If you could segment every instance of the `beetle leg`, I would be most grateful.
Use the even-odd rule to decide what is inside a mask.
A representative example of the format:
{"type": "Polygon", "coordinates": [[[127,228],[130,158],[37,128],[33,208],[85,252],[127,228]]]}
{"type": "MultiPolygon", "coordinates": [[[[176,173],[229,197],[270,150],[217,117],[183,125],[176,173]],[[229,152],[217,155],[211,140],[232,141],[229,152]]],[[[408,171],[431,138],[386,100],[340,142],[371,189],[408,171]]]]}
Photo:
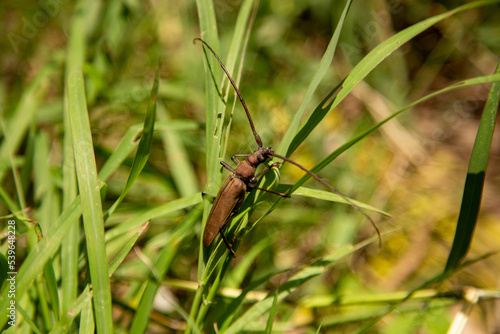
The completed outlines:
{"type": "MultiPolygon", "coordinates": [[[[224,232],[225,227],[231,222],[236,214],[237,213],[232,213],[222,226],[219,229],[219,233],[222,239],[225,244],[227,249],[229,250],[233,257],[234,258],[236,258],[236,255],[225,235],[224,232]]],[[[234,242],[234,238],[233,237],[233,242],[234,242]]],[[[234,237],[236,237],[236,233],[235,235],[234,237]]]]}
{"type": "Polygon", "coordinates": [[[239,164],[240,161],[236,158],[240,157],[244,157],[246,158],[253,154],[236,154],[231,157],[231,159],[236,165],[239,164]]]}
{"type": "Polygon", "coordinates": [[[234,259],[235,257],[236,259],[236,255],[223,232],[224,227],[220,227],[222,228],[219,231],[219,232],[227,248],[231,253],[234,259]]]}
{"type": "Polygon", "coordinates": [[[270,190],[262,188],[255,187],[251,187],[251,189],[255,189],[270,193],[276,195],[281,196],[279,197],[290,198],[291,196],[289,194],[277,192],[270,190]]]}
{"type": "Polygon", "coordinates": [[[229,166],[226,162],[222,161],[219,163],[225,168],[234,173],[236,173],[235,169],[233,169],[230,165],[229,166]]]}
{"type": "Polygon", "coordinates": [[[236,154],[232,156],[232,159],[238,157],[248,157],[253,154],[236,154]]]}

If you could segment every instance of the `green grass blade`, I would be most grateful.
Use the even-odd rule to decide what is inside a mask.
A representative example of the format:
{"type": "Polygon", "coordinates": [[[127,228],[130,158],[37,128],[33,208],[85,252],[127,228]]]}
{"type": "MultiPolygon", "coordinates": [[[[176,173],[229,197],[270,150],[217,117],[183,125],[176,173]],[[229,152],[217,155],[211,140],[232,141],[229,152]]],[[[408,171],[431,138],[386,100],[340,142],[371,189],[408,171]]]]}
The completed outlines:
{"type": "MultiPolygon", "coordinates": [[[[417,293],[422,290],[427,289],[434,285],[441,283],[451,276],[447,272],[443,272],[438,274],[427,280],[409,292],[402,298],[395,303],[388,307],[385,311],[380,313],[375,317],[365,326],[357,333],[363,333],[378,322],[385,316],[391,313],[396,310],[399,310],[399,306],[413,297],[417,293]]],[[[491,252],[482,255],[458,265],[456,269],[462,269],[472,265],[489,257],[493,255],[497,254],[497,252],[491,252]]]]}
{"type": "MultiPolygon", "coordinates": [[[[5,204],[9,210],[15,217],[18,213],[21,217],[22,215],[22,214],[19,207],[13,198],[10,197],[4,189],[4,188],[0,186],[0,198],[5,204]]],[[[20,218],[19,221],[23,221],[20,218]]]]}
{"type": "MultiPolygon", "coordinates": [[[[240,7],[231,42],[225,63],[226,68],[233,78],[237,86],[239,86],[244,63],[245,54],[245,50],[247,46],[250,33],[255,17],[257,5],[254,0],[245,0],[240,7]],[[237,72],[235,69],[238,57],[240,60],[237,72]],[[253,6],[254,9],[252,17],[251,15],[253,6]]],[[[219,157],[224,158],[229,138],[234,111],[237,105],[239,106],[240,102],[237,97],[237,95],[229,81],[224,74],[221,85],[226,84],[224,97],[224,101],[228,101],[229,94],[232,90],[234,93],[234,98],[232,106],[230,119],[225,129],[225,135],[223,139],[224,145],[221,156],[219,157]]]]}
{"type": "Polygon", "coordinates": [[[242,257],[234,268],[226,275],[225,282],[225,287],[231,287],[236,288],[240,287],[248,274],[251,270],[255,262],[264,250],[269,247],[272,241],[271,237],[266,237],[253,244],[252,248],[247,252],[246,252],[244,257],[242,257]]]}
{"type": "MultiPolygon", "coordinates": [[[[37,327],[37,325],[30,315],[22,306],[18,305],[17,310],[19,313],[27,323],[29,327],[29,330],[36,334],[40,334],[44,333],[37,327]]],[[[15,330],[16,328],[17,327],[13,326],[9,328],[11,328],[15,330]]],[[[12,331],[12,333],[15,333],[19,331],[17,331],[12,331]]]]}
{"type": "MultiPolygon", "coordinates": [[[[462,202],[457,224],[454,241],[444,271],[446,274],[451,274],[464,259],[469,249],[477,223],[481,202],[486,172],[498,109],[500,93],[500,83],[495,81],[492,86],[484,108],[470,160],[469,167],[465,183],[462,202]]],[[[497,66],[496,73],[500,73],[500,66],[497,66]]]]}
{"type": "Polygon", "coordinates": [[[56,321],[60,318],[59,314],[60,305],[58,292],[57,285],[57,280],[56,275],[54,271],[54,261],[48,261],[44,267],[44,275],[47,287],[48,297],[50,298],[51,310],[54,317],[56,321]]]}
{"type": "MultiPolygon", "coordinates": [[[[316,108],[295,136],[287,150],[286,156],[290,156],[297,148],[309,135],[325,116],[332,110],[351,92],[353,88],[369,74],[378,64],[411,39],[430,27],[452,15],[468,10],[484,6],[492,5],[500,1],[496,0],[492,1],[478,1],[464,5],[422,21],[399,32],[377,46],[356,65],[349,74],[342,82],[341,89],[331,102],[328,102],[339,87],[334,88],[323,101],[316,108]]],[[[279,148],[284,152],[284,148],[279,148]]]]}
{"type": "Polygon", "coordinates": [[[143,124],[136,124],[131,126],[123,137],[118,145],[106,161],[102,167],[99,172],[99,178],[105,182],[111,175],[114,172],[118,169],[123,162],[134,149],[138,145],[138,141],[136,140],[142,132],[143,124]]]}
{"type": "Polygon", "coordinates": [[[95,333],[95,325],[94,318],[92,310],[92,301],[88,301],[90,302],[85,303],[81,313],[79,327],[79,334],[91,334],[95,333]]]}
{"type": "Polygon", "coordinates": [[[85,97],[83,74],[78,69],[68,75],[68,102],[70,113],[72,136],[80,197],[87,246],[87,250],[90,273],[94,296],[94,308],[97,332],[102,333],[109,333],[113,331],[109,274],[106,259],[103,216],[96,165],[94,154],[89,120],[85,97]]]}
{"type": "Polygon", "coordinates": [[[111,276],[129,253],[132,248],[136,243],[138,239],[141,235],[147,228],[149,225],[149,223],[145,223],[130,239],[124,246],[112,261],[111,261],[109,265],[109,270],[111,276]]]}
{"type": "MultiPolygon", "coordinates": [[[[67,234],[62,240],[61,249],[61,296],[62,314],[67,313],[68,309],[77,298],[78,288],[78,246],[80,231],[79,217],[76,217],[74,222],[70,222],[71,227],[67,234]]],[[[69,112],[66,102],[65,105],[63,119],[64,134],[63,141],[63,153],[62,180],[62,206],[63,210],[67,209],[75,200],[78,191],[76,177],[76,171],[74,163],[74,155],[70,127],[69,112]]]]}
{"type": "Polygon", "coordinates": [[[150,153],[153,139],[154,125],[156,116],[157,100],[159,82],[160,66],[158,66],[151,91],[146,114],[140,142],[130,173],[125,186],[119,197],[105,215],[105,220],[111,215],[122,201],[146,164],[150,153]]]}
{"type": "Polygon", "coordinates": [[[352,0],[349,0],[344,7],[344,9],[326,50],[310,83],[299,107],[290,125],[277,150],[278,154],[289,156],[287,152],[290,145],[293,139],[296,134],[305,111],[307,106],[316,90],[331,64],[332,63],[342,28],[352,3],[352,0]]]}
{"type": "Polygon", "coordinates": [[[265,333],[268,334],[272,334],[272,330],[274,321],[275,314],[276,314],[278,298],[278,290],[276,290],[274,294],[273,302],[270,310],[268,320],[266,324],[265,333]]]}
{"type": "MultiPolygon", "coordinates": [[[[66,236],[62,241],[61,248],[61,294],[62,314],[66,313],[77,297],[78,289],[78,246],[80,231],[79,217],[76,217],[74,222],[71,223],[71,228],[66,236]]],[[[78,192],[77,185],[73,146],[71,135],[71,126],[69,117],[69,108],[67,102],[67,87],[65,87],[63,109],[63,126],[64,130],[63,143],[62,189],[62,206],[63,210],[68,208],[74,202],[78,192]]],[[[72,66],[67,63],[66,74],[72,66]]],[[[78,56],[69,55],[68,60],[78,56]]],[[[82,20],[75,20],[74,23],[78,23],[82,20]]],[[[71,31],[73,31],[78,27],[73,27],[71,31]]],[[[72,33],[70,39],[74,37],[72,33]]]]}
{"type": "Polygon", "coordinates": [[[86,306],[91,305],[92,298],[92,294],[90,290],[88,285],[83,292],[75,300],[72,304],[68,309],[68,312],[64,313],[62,318],[56,324],[49,333],[53,334],[62,333],[67,333],[72,324],[74,319],[79,315],[86,306]]]}
{"type": "MultiPolygon", "coordinates": [[[[183,240],[189,235],[192,230],[194,225],[198,222],[203,210],[203,205],[199,204],[192,210],[190,212],[184,221],[177,227],[168,240],[165,240],[165,245],[159,253],[154,265],[154,269],[161,278],[166,274],[183,240]]],[[[145,331],[149,322],[149,318],[154,299],[160,286],[160,282],[154,279],[154,275],[150,275],[151,279],[147,282],[145,290],[141,298],[137,311],[134,316],[131,327],[131,333],[141,333],[145,331]]]]}
{"type": "MultiPolygon", "coordinates": [[[[64,328],[68,328],[71,324],[75,317],[79,315],[80,312],[84,311],[87,304],[91,305],[92,298],[92,294],[90,291],[90,287],[91,286],[87,285],[84,290],[81,294],[74,302],[70,307],[68,311],[64,313],[60,321],[59,321],[51,332],[57,333],[61,332],[64,328]]],[[[116,257],[110,262],[109,267],[109,272],[111,276],[122,261],[123,261],[130,251],[135,244],[139,237],[144,231],[147,228],[148,224],[146,224],[139,229],[125,245],[116,257]]],[[[88,318],[88,315],[82,316],[82,318],[88,318]]]]}
{"type": "MultiPolygon", "coordinates": [[[[79,215],[72,221],[65,221],[60,223],[71,225],[71,227],[62,240],[60,253],[61,261],[61,295],[62,315],[67,315],[68,309],[76,300],[78,293],[79,276],[78,275],[79,238],[81,229],[79,222],[79,215]]],[[[75,14],[71,22],[70,30],[65,59],[66,59],[64,71],[65,83],[67,83],[71,71],[83,68],[87,43],[86,29],[93,13],[89,9],[92,5],[86,1],[78,1],[75,8],[75,14]]],[[[63,145],[62,188],[62,206],[63,210],[70,208],[73,202],[80,205],[80,201],[76,200],[78,192],[77,180],[71,129],[68,90],[68,86],[65,84],[63,99],[63,145]]]]}
{"type": "MultiPolygon", "coordinates": [[[[353,199],[349,198],[350,203],[346,199],[339,195],[329,191],[325,191],[311,188],[301,187],[293,192],[293,195],[308,197],[323,200],[351,205],[350,201],[351,202],[359,206],[360,208],[376,212],[390,217],[390,214],[382,210],[376,208],[365,203],[360,202],[353,199]]],[[[286,193],[293,186],[289,185],[280,184],[275,190],[279,192],[286,193]]]]}

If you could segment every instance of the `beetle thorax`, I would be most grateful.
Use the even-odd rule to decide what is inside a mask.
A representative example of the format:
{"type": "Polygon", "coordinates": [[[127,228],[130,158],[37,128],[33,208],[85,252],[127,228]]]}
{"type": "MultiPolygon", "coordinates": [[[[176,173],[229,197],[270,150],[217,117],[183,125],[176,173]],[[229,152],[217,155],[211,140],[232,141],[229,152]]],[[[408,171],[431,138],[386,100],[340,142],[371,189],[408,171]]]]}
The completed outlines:
{"type": "Polygon", "coordinates": [[[248,160],[244,160],[246,161],[242,161],[237,165],[236,170],[236,174],[241,178],[245,180],[251,179],[255,176],[256,168],[249,163],[248,160]]]}
{"type": "Polygon", "coordinates": [[[248,156],[246,160],[239,163],[236,168],[236,173],[241,179],[248,180],[254,177],[257,167],[262,163],[269,159],[272,154],[271,147],[267,147],[263,148],[261,147],[248,156]]]}

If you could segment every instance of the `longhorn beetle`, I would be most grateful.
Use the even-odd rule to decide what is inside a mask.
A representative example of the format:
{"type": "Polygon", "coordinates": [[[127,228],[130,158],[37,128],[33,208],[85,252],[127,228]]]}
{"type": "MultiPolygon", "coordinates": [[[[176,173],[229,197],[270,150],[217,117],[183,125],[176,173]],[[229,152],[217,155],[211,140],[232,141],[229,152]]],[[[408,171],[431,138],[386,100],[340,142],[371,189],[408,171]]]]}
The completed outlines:
{"type": "Polygon", "coordinates": [[[220,162],[222,166],[232,172],[225,180],[215,199],[206,223],[203,235],[203,243],[204,247],[209,247],[219,232],[226,246],[231,253],[233,257],[237,257],[235,253],[223,232],[227,225],[238,212],[245,198],[245,193],[256,189],[287,198],[291,195],[256,187],[259,177],[271,169],[280,165],[286,162],[291,163],[310,175],[331,190],[331,191],[345,199],[350,205],[367,217],[376,230],[380,243],[381,237],[380,232],[373,221],[362,209],[333,187],[318,176],[298,163],[284,156],[278,154],[272,151],[271,147],[264,147],[261,139],[255,129],[253,122],[246,104],[235,83],[216,53],[205,41],[200,38],[195,38],[193,42],[200,41],[215,57],[228,78],[236,93],[245,111],[256,142],[258,146],[257,150],[250,154],[238,154],[231,157],[232,161],[238,166],[234,169],[223,161],[220,162]],[[275,162],[261,171],[256,176],[256,170],[259,165],[271,159],[271,157],[275,157],[285,162],[275,162]],[[239,161],[237,157],[242,157],[247,158],[243,161],[239,161]]]}

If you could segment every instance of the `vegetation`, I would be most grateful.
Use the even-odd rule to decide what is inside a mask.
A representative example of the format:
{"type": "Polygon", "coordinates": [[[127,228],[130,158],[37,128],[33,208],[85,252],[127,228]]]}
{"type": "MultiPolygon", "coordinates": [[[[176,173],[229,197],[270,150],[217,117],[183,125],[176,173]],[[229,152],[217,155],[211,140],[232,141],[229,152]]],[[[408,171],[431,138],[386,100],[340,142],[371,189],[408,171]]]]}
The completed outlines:
{"type": "Polygon", "coordinates": [[[374,333],[460,333],[464,327],[485,334],[499,329],[495,316],[500,298],[498,248],[500,237],[498,140],[493,135],[500,92],[499,1],[434,2],[230,1],[141,2],[129,1],[21,1],[0,5],[5,31],[2,45],[0,91],[0,213],[2,217],[0,323],[5,332],[192,333],[294,332],[301,333],[369,332],[374,333]],[[264,176],[259,186],[292,193],[289,200],[258,191],[251,192],[225,232],[238,255],[234,260],[219,237],[206,250],[200,243],[213,196],[228,173],[219,164],[235,154],[249,153],[257,148],[243,109],[213,55],[191,40],[201,36],[219,55],[240,88],[264,144],[307,167],[362,207],[382,232],[381,246],[369,220],[338,196],[287,163],[264,176]],[[14,300],[16,313],[9,312],[14,300]]]}

